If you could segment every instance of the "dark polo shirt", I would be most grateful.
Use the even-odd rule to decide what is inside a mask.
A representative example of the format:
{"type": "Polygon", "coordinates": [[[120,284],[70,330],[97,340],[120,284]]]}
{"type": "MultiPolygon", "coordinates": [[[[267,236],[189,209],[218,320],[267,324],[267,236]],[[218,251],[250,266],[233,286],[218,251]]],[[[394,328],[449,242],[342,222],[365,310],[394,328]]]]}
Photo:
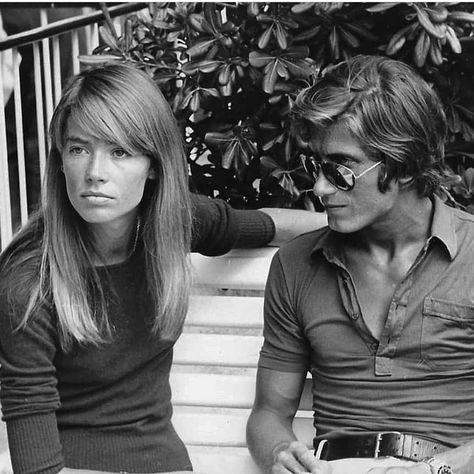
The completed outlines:
{"type": "Polygon", "coordinates": [[[352,278],[344,264],[339,249],[341,236],[327,228],[300,236],[278,251],[273,260],[266,288],[264,342],[258,366],[281,371],[298,372],[310,370],[313,378],[313,403],[317,438],[331,438],[346,433],[394,430],[422,434],[451,445],[460,445],[474,438],[474,216],[446,206],[439,199],[435,199],[431,235],[410,270],[395,289],[380,341],[374,338],[365,324],[352,278]]]}

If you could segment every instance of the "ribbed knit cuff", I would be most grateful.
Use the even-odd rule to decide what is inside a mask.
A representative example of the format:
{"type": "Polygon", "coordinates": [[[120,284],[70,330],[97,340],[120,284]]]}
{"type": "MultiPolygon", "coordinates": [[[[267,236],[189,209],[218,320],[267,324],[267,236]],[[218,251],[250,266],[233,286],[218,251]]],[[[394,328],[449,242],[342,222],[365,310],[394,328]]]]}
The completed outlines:
{"type": "Polygon", "coordinates": [[[26,416],[7,420],[7,427],[9,446],[13,469],[14,474],[57,474],[64,466],[64,462],[55,413],[47,413],[26,416]]]}
{"type": "Polygon", "coordinates": [[[256,210],[234,210],[238,215],[239,228],[238,237],[235,247],[241,247],[239,248],[265,246],[275,237],[275,225],[272,218],[263,212],[256,210]]]}

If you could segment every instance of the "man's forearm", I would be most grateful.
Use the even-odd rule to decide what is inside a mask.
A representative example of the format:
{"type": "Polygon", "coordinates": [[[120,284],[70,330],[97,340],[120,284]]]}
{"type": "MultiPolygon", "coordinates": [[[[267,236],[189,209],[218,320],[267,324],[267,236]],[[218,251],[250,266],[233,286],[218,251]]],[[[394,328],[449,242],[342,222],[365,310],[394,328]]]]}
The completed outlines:
{"type": "Polygon", "coordinates": [[[270,474],[272,466],[274,463],[276,456],[281,450],[286,449],[291,442],[297,439],[292,429],[290,420],[283,419],[274,413],[269,411],[261,410],[254,410],[249,418],[247,426],[247,442],[250,453],[257,464],[265,474],[270,474]]]}

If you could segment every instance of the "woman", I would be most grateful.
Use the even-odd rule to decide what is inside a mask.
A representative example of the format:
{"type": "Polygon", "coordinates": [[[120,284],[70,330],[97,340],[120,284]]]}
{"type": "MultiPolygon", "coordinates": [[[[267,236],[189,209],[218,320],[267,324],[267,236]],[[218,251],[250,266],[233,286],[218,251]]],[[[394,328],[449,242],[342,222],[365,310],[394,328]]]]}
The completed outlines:
{"type": "MultiPolygon", "coordinates": [[[[83,72],[71,81],[54,113],[50,127],[51,148],[47,163],[42,207],[0,257],[0,349],[2,410],[6,423],[14,473],[132,472],[163,473],[193,471],[186,449],[171,425],[171,397],[169,379],[173,345],[181,331],[187,307],[190,282],[187,254],[191,249],[212,255],[228,251],[233,245],[264,245],[274,237],[274,223],[269,216],[258,211],[234,211],[222,202],[190,196],[187,190],[187,170],[182,144],[171,110],[152,80],[143,72],[124,64],[112,64],[83,72]]],[[[314,221],[303,220],[295,228],[294,219],[288,223],[293,233],[314,227],[314,221]]],[[[324,224],[324,218],[317,217],[318,226],[324,224]]]]}

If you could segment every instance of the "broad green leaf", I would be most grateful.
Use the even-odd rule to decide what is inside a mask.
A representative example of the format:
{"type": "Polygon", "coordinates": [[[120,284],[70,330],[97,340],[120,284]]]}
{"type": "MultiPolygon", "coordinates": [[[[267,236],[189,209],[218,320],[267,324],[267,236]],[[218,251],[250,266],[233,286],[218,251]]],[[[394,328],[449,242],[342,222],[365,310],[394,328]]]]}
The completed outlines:
{"type": "Polygon", "coordinates": [[[234,138],[233,131],[229,131],[224,133],[216,132],[210,132],[206,133],[204,139],[207,143],[212,143],[210,144],[221,146],[226,144],[234,138]]]}
{"type": "Polygon", "coordinates": [[[302,3],[298,3],[292,6],[291,9],[292,13],[297,14],[305,13],[306,12],[312,9],[313,9],[316,4],[315,2],[306,2],[302,3]]]}
{"type": "MultiPolygon", "coordinates": [[[[278,95],[272,95],[272,96],[268,98],[268,103],[272,105],[278,104],[277,103],[281,100],[283,96],[280,94],[276,94],[278,95]]],[[[278,85],[278,82],[277,83],[278,85]]]]}
{"type": "Polygon", "coordinates": [[[271,22],[273,22],[273,17],[264,13],[261,13],[256,16],[257,21],[266,23],[271,22]]]}
{"type": "Polygon", "coordinates": [[[219,91],[215,88],[203,88],[202,90],[205,95],[217,98],[221,97],[220,96],[219,91]]]}
{"type": "Polygon", "coordinates": [[[287,47],[287,41],[286,32],[279,22],[277,22],[273,31],[280,49],[285,50],[287,47]]]}
{"type": "Polygon", "coordinates": [[[386,11],[400,4],[402,2],[388,2],[384,3],[378,3],[373,6],[366,8],[366,11],[374,13],[377,13],[386,11]]]}
{"type": "Polygon", "coordinates": [[[240,147],[239,142],[236,138],[230,142],[225,151],[222,157],[222,167],[226,169],[230,169],[235,159],[240,147]]]}
{"type": "Polygon", "coordinates": [[[346,30],[340,26],[339,28],[339,32],[342,39],[352,48],[356,48],[360,46],[360,42],[356,36],[349,31],[346,30]]]}
{"type": "Polygon", "coordinates": [[[270,40],[272,33],[273,29],[272,25],[265,30],[263,32],[259,38],[258,43],[258,47],[261,49],[265,49],[267,46],[270,40]]]}
{"type": "Polygon", "coordinates": [[[313,69],[303,60],[290,61],[284,60],[285,65],[291,74],[295,77],[302,77],[304,78],[309,76],[313,73],[313,69]]]}
{"type": "Polygon", "coordinates": [[[204,12],[204,16],[207,21],[211,26],[214,32],[219,33],[222,27],[222,20],[220,11],[216,9],[216,4],[211,2],[205,2],[203,8],[204,12]]]}
{"type": "Polygon", "coordinates": [[[124,59],[122,55],[103,54],[99,55],[81,55],[78,57],[79,61],[83,64],[94,65],[105,64],[103,63],[118,61],[122,62],[124,59]]]}
{"type": "Polygon", "coordinates": [[[232,81],[228,81],[228,82],[224,84],[219,86],[219,91],[221,96],[226,97],[230,97],[232,94],[233,89],[233,85],[232,81]]]}
{"type": "Polygon", "coordinates": [[[249,2],[249,3],[247,6],[247,12],[250,17],[256,17],[259,13],[259,2],[249,2]]]}
{"type": "Polygon", "coordinates": [[[264,151],[268,151],[270,149],[275,145],[282,142],[285,136],[285,133],[281,133],[277,135],[270,140],[265,143],[262,147],[262,148],[264,151]]]}
{"type": "Polygon", "coordinates": [[[464,184],[465,182],[466,188],[471,195],[474,193],[474,167],[469,167],[471,168],[466,169],[462,177],[464,184]]]}
{"type": "Polygon", "coordinates": [[[266,155],[260,158],[260,163],[265,169],[270,170],[274,170],[281,169],[281,166],[272,158],[266,155]]]}
{"type": "Polygon", "coordinates": [[[293,46],[288,48],[282,55],[284,57],[289,57],[301,59],[304,59],[308,57],[310,53],[309,48],[306,46],[303,45],[299,46],[293,46]]]}
{"type": "Polygon", "coordinates": [[[282,62],[284,61],[278,60],[277,69],[277,74],[281,77],[285,79],[288,79],[289,77],[289,73],[287,68],[286,67],[285,63],[282,62]]]}
{"type": "Polygon", "coordinates": [[[182,71],[188,75],[192,75],[198,72],[198,71],[204,73],[209,73],[214,71],[220,66],[221,62],[213,60],[201,60],[197,61],[191,61],[182,65],[182,71]]]}
{"type": "Polygon", "coordinates": [[[286,171],[282,169],[275,169],[269,174],[273,177],[277,178],[278,180],[286,174],[286,171]]]}
{"type": "Polygon", "coordinates": [[[189,15],[188,20],[189,25],[196,31],[202,33],[206,32],[210,32],[211,28],[208,29],[206,24],[207,22],[201,14],[193,13],[189,15]]]}
{"type": "Polygon", "coordinates": [[[344,28],[354,33],[358,36],[372,42],[374,42],[378,41],[378,37],[367,28],[359,24],[348,22],[344,24],[344,28]]]}
{"type": "Polygon", "coordinates": [[[262,83],[262,87],[265,92],[271,94],[273,93],[275,84],[277,80],[278,74],[279,62],[278,58],[276,58],[266,66],[264,70],[264,75],[262,83]]]}
{"type": "Polygon", "coordinates": [[[295,29],[299,27],[299,23],[295,21],[289,17],[280,17],[279,19],[279,23],[281,23],[281,25],[286,27],[290,29],[295,29]]]}
{"type": "Polygon", "coordinates": [[[249,61],[252,66],[257,68],[261,68],[266,66],[269,63],[274,60],[275,60],[275,56],[273,56],[269,54],[257,51],[252,51],[249,55],[249,61]]]}
{"type": "Polygon", "coordinates": [[[118,44],[115,37],[113,35],[110,31],[108,27],[104,26],[100,26],[102,27],[99,27],[99,35],[104,43],[113,50],[118,50],[119,48],[118,44]]]}
{"type": "Polygon", "coordinates": [[[216,40],[215,38],[213,39],[200,41],[191,47],[186,51],[186,54],[191,58],[196,56],[200,56],[204,54],[211,49],[216,40]]]}
{"type": "Polygon", "coordinates": [[[285,190],[292,195],[298,195],[299,193],[298,189],[296,187],[292,178],[286,173],[282,175],[279,181],[280,186],[285,190]]]}
{"type": "Polygon", "coordinates": [[[455,104],[455,107],[466,119],[471,121],[474,122],[474,111],[471,110],[459,104],[455,104]]]}
{"type": "Polygon", "coordinates": [[[158,20],[154,20],[152,24],[153,24],[154,27],[158,29],[169,30],[173,28],[170,24],[164,21],[158,20]]]}
{"type": "Polygon", "coordinates": [[[295,42],[304,41],[312,38],[318,34],[321,28],[321,25],[316,25],[294,36],[293,39],[295,42]]]}
{"type": "Polygon", "coordinates": [[[229,83],[231,76],[231,65],[229,64],[225,64],[220,68],[218,76],[218,83],[222,86],[223,86],[229,83]]]}
{"type": "Polygon", "coordinates": [[[189,107],[191,111],[196,112],[200,107],[200,100],[201,100],[199,91],[197,91],[193,93],[191,99],[189,103],[189,107]]]}

